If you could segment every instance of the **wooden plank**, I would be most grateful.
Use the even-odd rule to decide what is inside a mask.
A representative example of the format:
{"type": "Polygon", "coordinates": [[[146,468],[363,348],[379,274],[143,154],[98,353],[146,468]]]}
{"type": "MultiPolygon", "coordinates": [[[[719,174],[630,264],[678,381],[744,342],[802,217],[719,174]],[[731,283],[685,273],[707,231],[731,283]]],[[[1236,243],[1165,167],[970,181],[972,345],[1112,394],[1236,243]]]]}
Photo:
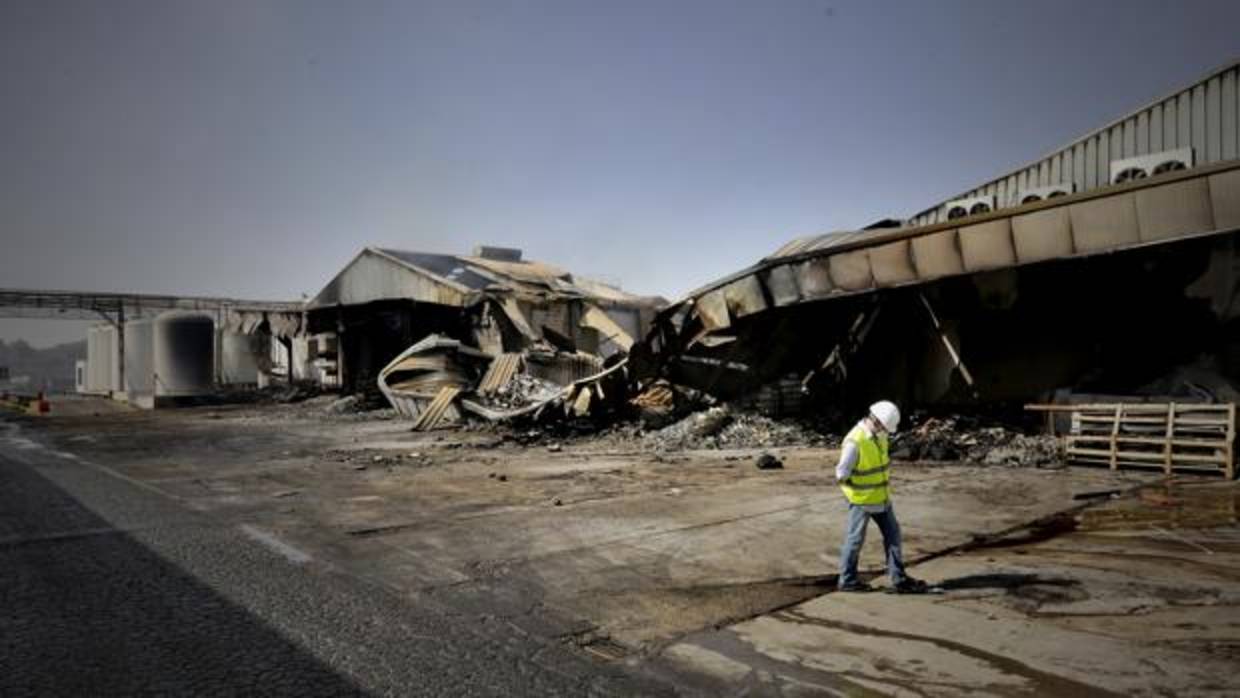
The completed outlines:
{"type": "MultiPolygon", "coordinates": [[[[1177,422],[1177,426],[1192,427],[1217,427],[1220,433],[1225,432],[1227,424],[1222,420],[1192,419],[1181,419],[1177,422]]],[[[1162,417],[1152,418],[1125,416],[1124,425],[1154,425],[1160,427],[1166,421],[1162,417]]],[[[1104,422],[1109,425],[1112,420],[1111,416],[1087,415],[1080,415],[1080,420],[1086,422],[1104,422]]]]}
{"type": "Polygon", "coordinates": [[[1165,472],[1168,477],[1172,474],[1172,460],[1173,440],[1175,425],[1175,403],[1173,402],[1168,405],[1168,413],[1165,437],[1166,441],[1164,456],[1165,456],[1165,472]]]}
{"type": "MultiPolygon", "coordinates": [[[[1098,403],[1076,404],[1046,403],[1025,404],[1024,409],[1032,411],[1103,411],[1108,413],[1113,411],[1117,403],[1098,403]]],[[[1228,412],[1230,403],[1203,403],[1197,404],[1177,403],[1177,410],[1183,412],[1201,411],[1218,412],[1228,412]]],[[[1127,412],[1138,411],[1165,412],[1169,403],[1124,403],[1127,412]]]]}
{"type": "MultiPolygon", "coordinates": [[[[1069,455],[1083,455],[1096,456],[1108,458],[1113,470],[1119,459],[1127,459],[1145,461],[1157,464],[1160,469],[1163,458],[1163,454],[1159,452],[1150,452],[1114,450],[1108,449],[1093,449],[1070,447],[1065,452],[1069,455]]],[[[1191,454],[1176,454],[1176,460],[1182,462],[1208,464],[1217,464],[1221,470],[1224,466],[1224,456],[1206,456],[1191,454]]]]}
{"type": "Polygon", "coordinates": [[[1112,470],[1117,470],[1118,446],[1116,437],[1120,427],[1120,423],[1125,407],[1121,404],[1115,407],[1115,420],[1112,427],[1110,443],[1111,461],[1110,466],[1112,470]]]}
{"type": "MultiPolygon", "coordinates": [[[[1181,473],[1200,474],[1206,474],[1211,475],[1220,473],[1220,469],[1216,467],[1185,465],[1176,465],[1176,471],[1181,473]]],[[[1163,466],[1159,463],[1127,461],[1121,460],[1119,463],[1122,467],[1154,470],[1161,471],[1163,466]]],[[[1109,458],[1077,458],[1072,460],[1073,464],[1109,466],[1109,458]]]]}
{"type": "MultiPolygon", "coordinates": [[[[1223,438],[1206,440],[1176,438],[1169,440],[1163,437],[1127,437],[1121,434],[1117,439],[1121,443],[1156,445],[1170,444],[1176,446],[1187,447],[1216,448],[1223,448],[1227,445],[1223,438]]],[[[1065,436],[1066,439],[1085,442],[1108,442],[1112,439],[1110,435],[1091,435],[1073,434],[1065,436]]]]}
{"type": "Polygon", "coordinates": [[[1234,450],[1235,430],[1235,418],[1236,406],[1233,402],[1229,406],[1229,421],[1227,437],[1225,475],[1230,480],[1235,478],[1234,450]]]}

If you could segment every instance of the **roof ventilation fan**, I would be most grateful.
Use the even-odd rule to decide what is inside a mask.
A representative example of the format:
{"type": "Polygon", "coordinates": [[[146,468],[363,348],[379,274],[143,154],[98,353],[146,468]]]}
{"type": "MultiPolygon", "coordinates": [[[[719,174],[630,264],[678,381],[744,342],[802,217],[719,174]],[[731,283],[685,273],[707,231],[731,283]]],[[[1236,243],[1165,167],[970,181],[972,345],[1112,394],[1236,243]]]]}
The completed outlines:
{"type": "Polygon", "coordinates": [[[995,198],[992,194],[984,196],[958,199],[946,203],[947,219],[952,220],[973,215],[978,215],[991,212],[996,209],[995,198]]]}
{"type": "Polygon", "coordinates": [[[1020,191],[1018,194],[1017,205],[1024,205],[1032,203],[1036,203],[1044,200],[1068,195],[1074,192],[1074,184],[1068,182],[1054,185],[1032,188],[1020,191]]]}
{"type": "Polygon", "coordinates": [[[1115,160],[1110,163],[1111,184],[1119,184],[1147,177],[1190,168],[1194,165],[1193,148],[1181,148],[1140,156],[1115,160]]]}
{"type": "Polygon", "coordinates": [[[1185,163],[1179,160],[1168,160],[1155,167],[1152,174],[1155,175],[1159,175],[1167,172],[1178,171],[1187,169],[1185,163]]]}

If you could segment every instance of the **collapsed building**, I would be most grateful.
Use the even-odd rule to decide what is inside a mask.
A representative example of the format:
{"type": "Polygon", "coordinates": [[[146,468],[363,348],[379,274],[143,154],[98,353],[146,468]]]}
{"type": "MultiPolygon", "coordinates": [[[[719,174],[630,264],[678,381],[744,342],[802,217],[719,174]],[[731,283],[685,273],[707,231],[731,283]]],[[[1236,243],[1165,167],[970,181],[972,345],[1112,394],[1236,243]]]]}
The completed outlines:
{"type": "Polygon", "coordinates": [[[807,404],[855,407],[881,395],[917,405],[1022,402],[1066,390],[1129,395],[1174,373],[1195,370],[1203,383],[1240,380],[1240,316],[1236,235],[1240,230],[1240,127],[1236,63],[1019,169],[919,213],[906,222],[885,221],[868,229],[795,239],[751,267],[700,288],[658,314],[652,332],[632,352],[631,369],[646,382],[659,377],[727,399],[800,391],[807,404]]]}
{"type": "MultiPolygon", "coordinates": [[[[494,358],[520,355],[498,368],[507,380],[519,369],[563,386],[603,370],[606,358],[623,355],[648,330],[664,299],[632,295],[607,284],[577,276],[546,263],[523,259],[521,250],[480,246],[469,257],[366,247],[306,305],[307,331],[319,338],[344,394],[382,388],[400,412],[416,418],[445,387],[467,388],[480,380],[494,358]],[[405,393],[409,401],[395,400],[390,389],[405,393]]],[[[455,409],[446,404],[435,408],[454,417],[455,409]]]]}

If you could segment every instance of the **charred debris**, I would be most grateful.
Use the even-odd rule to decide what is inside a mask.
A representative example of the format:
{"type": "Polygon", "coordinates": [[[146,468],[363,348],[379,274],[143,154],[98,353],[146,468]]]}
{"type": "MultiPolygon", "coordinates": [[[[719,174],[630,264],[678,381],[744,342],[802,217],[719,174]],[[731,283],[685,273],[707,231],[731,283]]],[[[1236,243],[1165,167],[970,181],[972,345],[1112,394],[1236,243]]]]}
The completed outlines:
{"type": "Polygon", "coordinates": [[[914,416],[893,449],[911,459],[1043,465],[1057,460],[1049,441],[1031,434],[1047,430],[1047,416],[1022,409],[1029,404],[1235,403],[1240,372],[1240,260],[1235,252],[1240,219],[1240,166],[1234,160],[915,227],[888,220],[870,229],[794,240],[757,264],[672,302],[632,295],[496,247],[462,257],[366,248],[308,305],[309,330],[335,334],[339,383],[345,393],[378,391],[417,430],[481,424],[592,433],[625,429],[650,443],[684,447],[825,442],[878,396],[898,401],[914,416]],[[768,420],[739,437],[746,419],[768,420]]]}

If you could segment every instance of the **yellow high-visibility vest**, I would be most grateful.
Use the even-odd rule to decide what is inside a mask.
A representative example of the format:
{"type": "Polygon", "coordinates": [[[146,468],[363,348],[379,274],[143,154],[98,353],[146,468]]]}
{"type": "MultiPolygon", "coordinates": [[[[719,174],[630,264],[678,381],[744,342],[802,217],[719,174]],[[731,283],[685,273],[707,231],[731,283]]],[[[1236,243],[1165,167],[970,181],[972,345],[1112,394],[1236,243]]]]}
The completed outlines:
{"type": "Polygon", "coordinates": [[[871,436],[860,425],[849,432],[845,439],[855,444],[858,450],[858,460],[849,478],[841,482],[841,488],[849,502],[856,505],[881,505],[888,501],[889,462],[888,451],[888,440],[886,434],[871,436]]]}

